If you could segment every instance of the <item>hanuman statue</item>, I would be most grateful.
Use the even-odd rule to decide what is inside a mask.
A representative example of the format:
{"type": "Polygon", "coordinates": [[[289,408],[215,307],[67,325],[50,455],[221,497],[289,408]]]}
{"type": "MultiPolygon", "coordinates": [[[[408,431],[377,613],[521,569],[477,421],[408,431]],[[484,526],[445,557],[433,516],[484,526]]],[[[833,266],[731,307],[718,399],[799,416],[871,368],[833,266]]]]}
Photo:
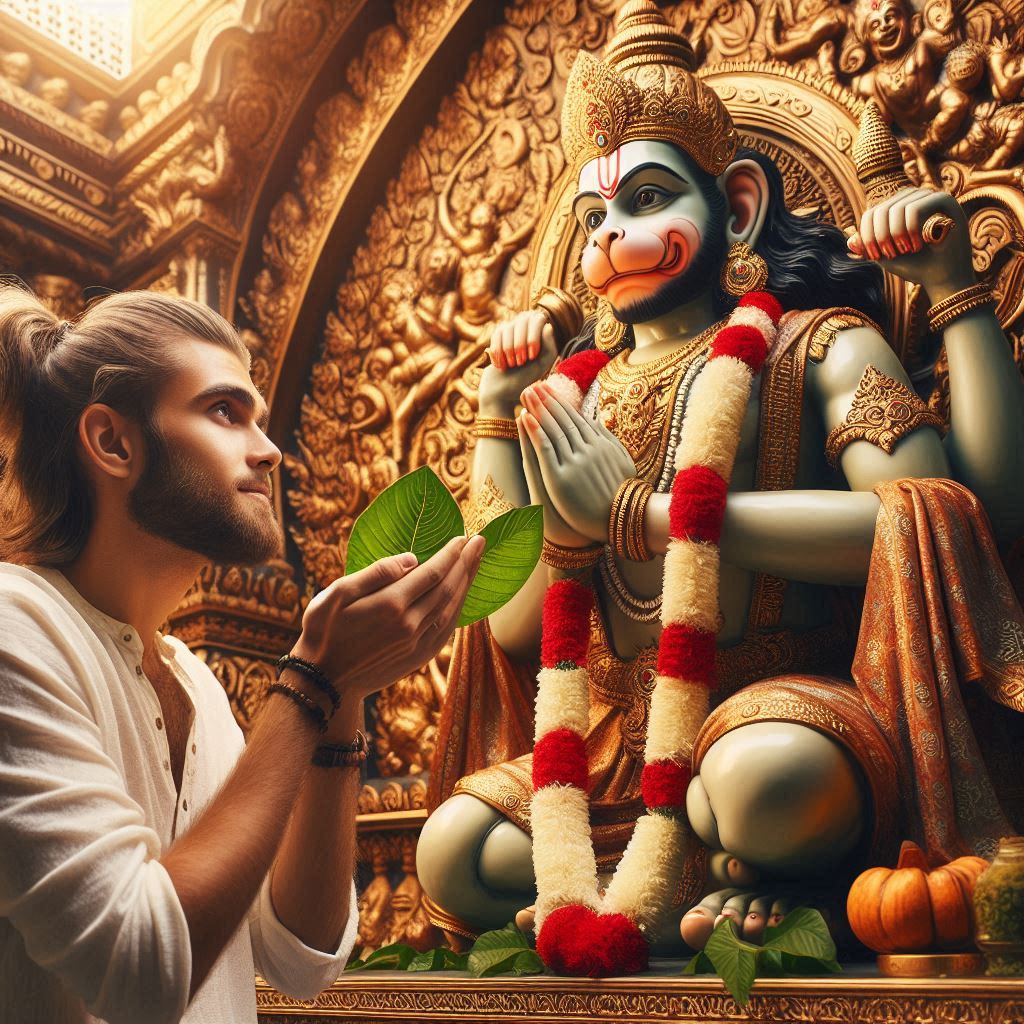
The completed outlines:
{"type": "MultiPolygon", "coordinates": [[[[1024,620],[998,552],[1024,532],[1024,389],[986,287],[975,282],[966,216],[949,193],[905,186],[866,209],[854,234],[787,212],[780,173],[764,154],[740,148],[728,109],[694,72],[693,51],[648,0],[629,0],[602,59],[581,52],[569,78],[562,114],[562,144],[579,185],[572,209],[585,236],[580,269],[599,306],[588,321],[569,294],[546,288],[536,307],[495,328],[481,383],[471,490],[486,517],[533,501],[545,509],[544,564],[505,608],[457,635],[431,785],[434,809],[418,844],[418,871],[437,925],[464,936],[501,925],[535,902],[539,935],[588,919],[594,947],[615,945],[618,914],[646,940],[673,934],[700,949],[723,914],[754,941],[791,906],[790,891],[822,904],[864,865],[884,862],[901,839],[915,839],[934,859],[989,852],[1024,821],[1019,771],[1024,703],[1024,620]],[[923,288],[949,357],[949,428],[922,402],[885,336],[882,268],[923,288]]],[[[892,184],[901,158],[880,118],[860,151],[867,176],[892,184]]],[[[625,970],[557,950],[557,936],[539,948],[573,974],[625,970]]]]}

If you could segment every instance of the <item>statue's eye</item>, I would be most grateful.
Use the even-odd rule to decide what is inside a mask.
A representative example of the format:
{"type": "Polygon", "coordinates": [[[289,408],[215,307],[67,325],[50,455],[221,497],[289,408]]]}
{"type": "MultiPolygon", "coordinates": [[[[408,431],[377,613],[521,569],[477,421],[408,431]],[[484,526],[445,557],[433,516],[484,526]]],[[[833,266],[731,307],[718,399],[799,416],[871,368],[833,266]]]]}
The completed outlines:
{"type": "Polygon", "coordinates": [[[633,200],[633,206],[635,210],[640,210],[650,208],[656,206],[666,198],[665,194],[661,190],[649,187],[640,188],[634,195],[633,200]]]}
{"type": "Polygon", "coordinates": [[[587,231],[595,230],[603,221],[605,217],[605,212],[600,210],[592,210],[584,217],[584,226],[587,231]]]}

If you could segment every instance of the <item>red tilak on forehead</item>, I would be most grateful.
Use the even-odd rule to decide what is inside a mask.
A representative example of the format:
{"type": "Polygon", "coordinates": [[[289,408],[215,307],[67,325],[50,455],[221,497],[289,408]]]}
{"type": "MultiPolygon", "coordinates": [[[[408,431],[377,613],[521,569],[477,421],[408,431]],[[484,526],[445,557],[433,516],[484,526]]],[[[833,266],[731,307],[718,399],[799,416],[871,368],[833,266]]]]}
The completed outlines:
{"type": "Polygon", "coordinates": [[[599,156],[597,169],[598,185],[599,191],[605,199],[612,199],[618,189],[620,178],[620,149],[616,148],[609,156],[599,156]]]}

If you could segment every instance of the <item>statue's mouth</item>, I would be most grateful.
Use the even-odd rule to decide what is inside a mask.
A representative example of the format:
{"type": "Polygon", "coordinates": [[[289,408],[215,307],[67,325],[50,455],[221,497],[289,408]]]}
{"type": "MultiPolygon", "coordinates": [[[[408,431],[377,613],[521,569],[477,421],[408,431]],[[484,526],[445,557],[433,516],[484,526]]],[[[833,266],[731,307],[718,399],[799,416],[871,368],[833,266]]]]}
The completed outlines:
{"type": "Polygon", "coordinates": [[[688,250],[678,241],[673,239],[667,250],[666,255],[658,264],[650,267],[627,271],[613,274],[600,284],[591,286],[593,291],[599,294],[606,292],[611,285],[619,281],[640,276],[656,275],[664,277],[672,276],[684,268],[687,261],[688,250]]]}

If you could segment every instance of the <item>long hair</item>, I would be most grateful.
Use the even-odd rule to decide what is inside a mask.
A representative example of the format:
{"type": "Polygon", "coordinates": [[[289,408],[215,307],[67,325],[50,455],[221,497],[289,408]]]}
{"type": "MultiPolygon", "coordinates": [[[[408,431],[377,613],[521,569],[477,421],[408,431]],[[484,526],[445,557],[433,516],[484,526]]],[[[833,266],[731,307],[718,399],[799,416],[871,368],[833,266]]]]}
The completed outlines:
{"type": "MultiPolygon", "coordinates": [[[[834,226],[811,217],[793,215],[786,206],[782,177],[775,164],[768,156],[747,147],[737,151],[735,159],[749,158],[761,165],[767,177],[769,192],[765,223],[754,249],[767,263],[769,272],[766,289],[778,299],[785,311],[846,306],[858,309],[880,325],[886,322],[887,312],[882,271],[874,262],[854,260],[849,254],[844,234],[834,226]]],[[[724,231],[728,208],[726,200],[713,177],[691,164],[692,174],[709,207],[712,226],[720,222],[720,229],[724,231]]],[[[594,323],[592,318],[586,321],[582,330],[563,350],[562,357],[594,347],[594,323]]],[[[714,303],[717,316],[724,317],[734,308],[738,300],[724,292],[716,283],[714,287],[714,303]]],[[[632,345],[632,328],[628,326],[622,344],[632,345]]]]}
{"type": "Polygon", "coordinates": [[[73,324],[60,320],[25,288],[0,284],[0,559],[13,562],[58,565],[72,561],[80,552],[92,528],[95,502],[77,447],[78,425],[82,412],[91,404],[103,402],[147,429],[162,386],[179,364],[175,360],[175,344],[193,337],[231,349],[248,367],[250,355],[233,327],[212,309],[189,300],[141,291],[113,294],[92,305],[73,324]]]}

